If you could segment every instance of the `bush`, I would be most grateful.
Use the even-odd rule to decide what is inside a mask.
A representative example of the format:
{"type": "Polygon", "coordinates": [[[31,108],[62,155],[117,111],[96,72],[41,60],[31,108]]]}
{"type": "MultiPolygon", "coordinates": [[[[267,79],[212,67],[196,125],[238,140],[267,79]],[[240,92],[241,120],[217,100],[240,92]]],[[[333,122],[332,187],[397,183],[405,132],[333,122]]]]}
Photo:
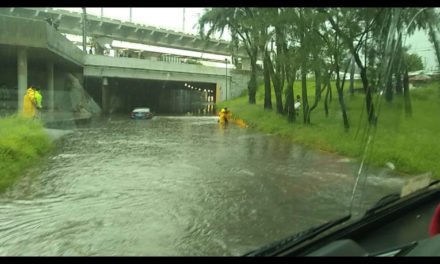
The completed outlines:
{"type": "Polygon", "coordinates": [[[27,168],[36,162],[44,154],[49,151],[51,147],[51,143],[49,138],[40,122],[35,121],[13,116],[0,119],[0,192],[5,190],[16,182],[27,168]]]}

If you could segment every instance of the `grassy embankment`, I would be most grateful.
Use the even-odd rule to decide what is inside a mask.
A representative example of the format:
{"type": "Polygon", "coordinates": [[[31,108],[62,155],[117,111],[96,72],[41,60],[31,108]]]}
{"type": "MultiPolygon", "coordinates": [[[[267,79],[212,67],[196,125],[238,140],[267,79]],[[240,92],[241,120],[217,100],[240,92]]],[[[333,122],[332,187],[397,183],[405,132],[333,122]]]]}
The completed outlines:
{"type": "MultiPolygon", "coordinates": [[[[411,118],[405,118],[403,98],[395,96],[393,102],[387,103],[383,97],[381,105],[376,133],[371,151],[367,159],[367,163],[377,166],[383,166],[387,162],[392,162],[398,171],[410,174],[416,174],[431,171],[436,178],[440,178],[440,144],[439,140],[440,132],[440,85],[437,81],[418,89],[411,90],[413,113],[411,118]]],[[[226,106],[232,111],[234,117],[242,119],[251,126],[263,132],[287,137],[297,143],[335,153],[360,159],[363,150],[362,145],[367,125],[364,107],[364,95],[360,94],[350,95],[344,91],[345,100],[347,105],[350,128],[348,132],[344,132],[341,113],[336,92],[333,92],[333,99],[329,106],[329,117],[325,117],[323,103],[324,97],[311,115],[311,126],[302,125],[302,112],[295,124],[288,123],[285,117],[275,113],[275,98],[272,94],[273,111],[263,111],[264,93],[264,87],[260,86],[257,93],[257,105],[249,105],[247,95],[219,104],[220,108],[226,106]]],[[[312,105],[315,98],[314,93],[314,82],[308,82],[309,104],[312,105]]],[[[295,99],[300,92],[300,82],[296,82],[294,88],[295,99]]],[[[355,87],[362,87],[358,83],[355,87]]]]}
{"type": "Polygon", "coordinates": [[[51,142],[42,125],[38,122],[12,116],[10,117],[0,118],[0,192],[4,191],[10,186],[14,184],[23,174],[25,170],[37,162],[41,156],[48,152],[51,148],[51,142]]]}

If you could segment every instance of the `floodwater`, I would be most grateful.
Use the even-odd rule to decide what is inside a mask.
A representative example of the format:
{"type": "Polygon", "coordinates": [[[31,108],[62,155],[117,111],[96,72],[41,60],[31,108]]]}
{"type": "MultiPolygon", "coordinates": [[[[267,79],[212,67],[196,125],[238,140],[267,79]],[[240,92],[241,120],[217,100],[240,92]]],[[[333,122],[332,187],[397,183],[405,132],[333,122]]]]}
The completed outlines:
{"type": "MultiPolygon", "coordinates": [[[[301,147],[278,137],[235,126],[219,127],[216,117],[176,116],[159,116],[147,121],[136,121],[117,116],[98,120],[74,130],[61,141],[57,149],[13,188],[0,196],[0,255],[129,255],[158,256],[241,255],[273,241],[336,218],[346,215],[359,164],[342,157],[301,147]]],[[[386,194],[400,190],[404,180],[384,170],[369,170],[367,182],[363,189],[363,202],[356,209],[362,211],[386,194]]]]}

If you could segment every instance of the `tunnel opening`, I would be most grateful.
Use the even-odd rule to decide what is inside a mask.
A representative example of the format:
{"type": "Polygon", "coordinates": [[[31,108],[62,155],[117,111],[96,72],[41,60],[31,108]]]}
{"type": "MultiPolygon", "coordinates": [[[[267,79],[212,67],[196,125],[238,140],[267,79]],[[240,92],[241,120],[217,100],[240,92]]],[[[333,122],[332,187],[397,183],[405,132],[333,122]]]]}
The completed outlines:
{"type": "Polygon", "coordinates": [[[127,114],[137,107],[149,107],[153,113],[161,115],[176,114],[198,114],[209,115],[215,113],[216,91],[216,84],[212,83],[176,81],[158,80],[146,80],[119,78],[99,78],[87,77],[85,84],[85,89],[101,107],[104,113],[113,114],[127,114]]]}

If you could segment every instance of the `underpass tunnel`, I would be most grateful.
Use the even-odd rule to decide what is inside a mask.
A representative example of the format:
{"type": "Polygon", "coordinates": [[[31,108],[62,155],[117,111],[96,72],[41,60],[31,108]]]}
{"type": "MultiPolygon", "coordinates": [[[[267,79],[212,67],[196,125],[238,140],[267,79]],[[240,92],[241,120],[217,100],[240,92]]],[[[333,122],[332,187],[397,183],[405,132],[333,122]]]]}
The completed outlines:
{"type": "Polygon", "coordinates": [[[85,83],[85,88],[88,92],[101,107],[104,113],[111,114],[129,114],[135,107],[148,107],[153,112],[157,114],[173,114],[196,113],[211,113],[215,111],[214,106],[216,99],[216,83],[191,82],[158,80],[142,80],[136,79],[114,78],[109,77],[105,78],[99,78],[87,77],[85,83]]]}

